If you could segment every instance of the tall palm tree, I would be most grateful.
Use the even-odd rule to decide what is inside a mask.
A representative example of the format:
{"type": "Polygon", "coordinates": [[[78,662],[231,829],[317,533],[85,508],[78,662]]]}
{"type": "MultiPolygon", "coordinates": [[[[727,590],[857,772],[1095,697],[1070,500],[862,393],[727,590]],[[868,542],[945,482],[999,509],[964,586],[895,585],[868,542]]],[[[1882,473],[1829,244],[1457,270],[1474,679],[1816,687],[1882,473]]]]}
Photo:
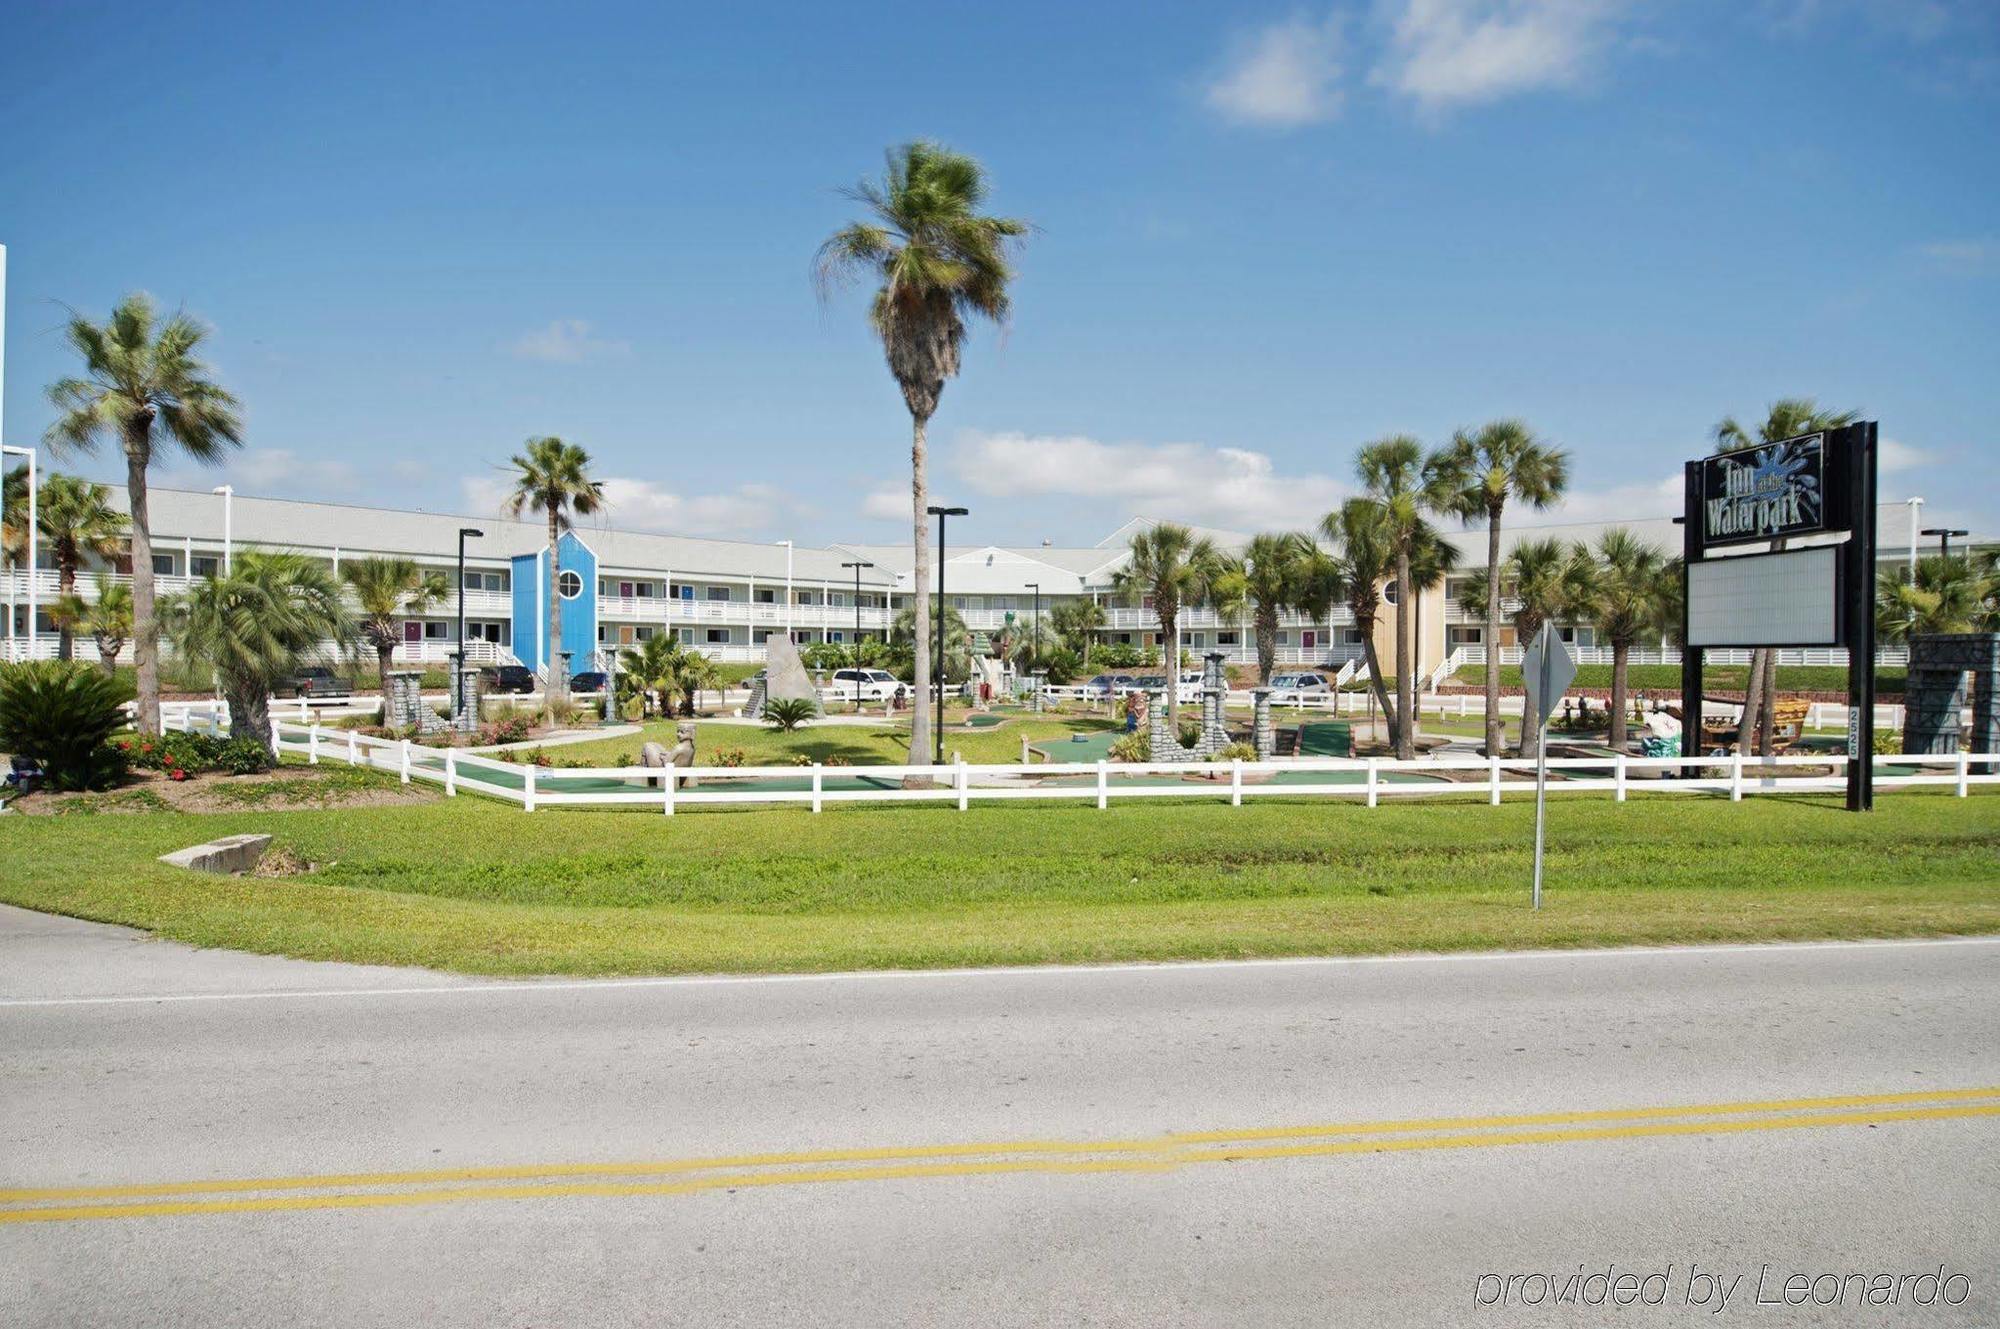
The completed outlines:
{"type": "Polygon", "coordinates": [[[1877,625],[1883,641],[1906,642],[1913,634],[1973,632],[1986,617],[1986,601],[1993,592],[1991,573],[1983,573],[1971,558],[1933,555],[1920,559],[1913,579],[1906,568],[1884,569],[1877,580],[1877,625]]]}
{"type": "Polygon", "coordinates": [[[1304,592],[1304,579],[1308,571],[1311,542],[1299,533],[1267,533],[1254,536],[1244,550],[1243,583],[1244,597],[1251,606],[1260,680],[1268,686],[1274,669],[1278,629],[1283,611],[1298,608],[1304,592]]]}
{"type": "Polygon", "coordinates": [[[1381,608],[1383,583],[1394,579],[1395,564],[1382,507],[1368,499],[1359,497],[1348,500],[1321,520],[1321,532],[1332,546],[1333,578],[1320,584],[1336,586],[1344,596],[1362,646],[1371,684],[1393,739],[1396,727],[1396,713],[1390,699],[1375,642],[1375,632],[1381,608]]]}
{"type": "Polygon", "coordinates": [[[83,362],[84,376],[57,380],[47,394],[59,414],[44,435],[52,450],[92,450],[105,435],[115,436],[125,455],[131,539],[137,729],[146,734],[160,729],[157,634],[147,473],[157,447],[177,448],[198,463],[212,464],[243,439],[239,402],[210,378],[208,366],[195,354],[208,330],[182,312],[160,321],[149,296],[137,292],[123,299],[102,326],[74,312],[65,326],[65,338],[83,362]]]}
{"type": "MultiPolygon", "coordinates": [[[[1810,398],[1782,398],[1772,403],[1754,435],[1732,416],[1719,421],[1713,432],[1716,454],[1735,452],[1806,434],[1839,428],[1857,421],[1859,411],[1826,411],[1810,398]]],[[[1744,707],[1739,731],[1743,748],[1748,751],[1753,739],[1759,755],[1771,755],[1775,739],[1771,717],[1775,702],[1776,653],[1766,648],[1753,648],[1746,682],[1744,707]]],[[[1787,541],[1777,539],[1771,548],[1783,550],[1787,541]]]]}
{"type": "Polygon", "coordinates": [[[1395,602],[1395,666],[1397,681],[1395,748],[1398,759],[1407,760],[1415,756],[1416,716],[1415,712],[1412,559],[1419,545],[1443,545],[1424,513],[1445,508],[1449,493],[1439,477],[1440,467],[1437,457],[1426,458],[1422,442],[1409,435],[1393,435],[1364,446],[1357,458],[1357,471],[1367,498],[1382,509],[1384,535],[1394,566],[1395,602]]]}
{"type": "MultiPolygon", "coordinates": [[[[1588,611],[1594,592],[1595,570],[1588,546],[1553,539],[1519,541],[1503,561],[1501,571],[1518,603],[1511,617],[1518,641],[1528,644],[1538,636],[1544,624],[1578,617],[1588,611]]],[[[1540,717],[1524,699],[1523,728],[1519,754],[1532,757],[1540,751],[1540,717]]],[[[1466,580],[1459,603],[1470,609],[1487,601],[1487,573],[1476,569],[1466,580]]]]}
{"type": "Polygon", "coordinates": [[[236,556],[229,574],[202,579],[161,606],[163,626],[183,661],[215,672],[230,708],[232,737],[253,737],[267,748],[271,741],[269,698],[272,687],[328,642],[343,650],[354,638],[353,622],[343,601],[340,582],[326,564],[296,553],[251,551],[236,556]]]}
{"type": "MultiPolygon", "coordinates": [[[[969,676],[972,651],[972,638],[963,617],[957,610],[947,606],[940,611],[943,619],[942,636],[946,679],[969,676]]],[[[901,652],[916,652],[919,638],[927,638],[936,616],[922,616],[914,606],[907,606],[897,612],[890,629],[889,642],[892,649],[901,652]]],[[[913,658],[911,662],[913,677],[919,659],[913,658]]]]}
{"type": "Polygon", "coordinates": [[[372,557],[344,562],[339,574],[352,592],[359,609],[358,631],[377,654],[380,692],[386,717],[392,708],[390,676],[393,653],[400,641],[404,614],[420,614],[447,596],[447,582],[440,572],[423,570],[410,558],[372,557]]]}
{"type": "Polygon", "coordinates": [[[1511,419],[1491,422],[1474,431],[1459,431],[1440,457],[1435,476],[1446,510],[1468,524],[1483,519],[1487,525],[1487,603],[1484,608],[1484,663],[1486,744],[1489,754],[1504,751],[1503,723],[1499,706],[1500,668],[1498,641],[1501,620],[1500,579],[1502,515],[1511,498],[1541,511],[1558,501],[1567,487],[1568,454],[1539,440],[1522,420],[1511,419]]]}
{"type": "Polygon", "coordinates": [[[665,632],[657,633],[620,653],[619,666],[620,672],[644,693],[651,693],[662,717],[673,714],[673,693],[684,656],[690,653],[671,635],[665,632]]]}
{"type": "Polygon", "coordinates": [[[1179,733],[1179,619],[1182,608],[1215,598],[1223,580],[1230,574],[1229,564],[1211,540],[1175,523],[1159,522],[1133,535],[1127,561],[1113,576],[1114,587],[1132,596],[1149,598],[1161,630],[1161,647],[1167,681],[1167,726],[1169,734],[1179,733]]]}
{"type": "Polygon", "coordinates": [[[538,511],[546,517],[548,550],[547,623],[545,709],[552,713],[568,702],[568,671],[563,667],[561,645],[560,536],[571,524],[572,515],[589,515],[599,510],[604,501],[601,483],[590,476],[590,459],[586,450],[552,435],[527,439],[523,451],[510,459],[514,486],[504,505],[507,514],[518,518],[524,511],[538,511]]]}
{"type": "Polygon", "coordinates": [[[815,267],[822,299],[838,281],[864,275],[879,281],[869,316],[912,420],[914,675],[910,764],[927,763],[931,759],[929,655],[931,560],[928,532],[927,429],[947,379],[958,375],[967,319],[982,318],[1003,324],[1010,310],[1009,246],[1029,230],[1024,221],[980,214],[989,189],[985,171],[977,160],[928,141],[916,141],[890,151],[882,180],[862,182],[847,194],[866,209],[869,219],[841,227],[820,246],[815,267]]]}
{"type": "MultiPolygon", "coordinates": [[[[123,549],[125,518],[111,504],[108,486],[74,476],[57,473],[43,481],[38,495],[36,524],[42,542],[50,550],[58,575],[57,595],[65,598],[75,596],[78,571],[85,557],[111,558],[123,549]]],[[[58,658],[72,659],[73,647],[70,626],[59,627],[58,658]]]]}
{"type": "Polygon", "coordinates": [[[1633,645],[1655,628],[1659,621],[1663,574],[1668,564],[1666,553],[1619,527],[1603,533],[1594,552],[1595,567],[1589,607],[1599,637],[1610,643],[1613,657],[1609,740],[1612,747],[1622,750],[1628,738],[1627,713],[1629,656],[1633,645]]]}

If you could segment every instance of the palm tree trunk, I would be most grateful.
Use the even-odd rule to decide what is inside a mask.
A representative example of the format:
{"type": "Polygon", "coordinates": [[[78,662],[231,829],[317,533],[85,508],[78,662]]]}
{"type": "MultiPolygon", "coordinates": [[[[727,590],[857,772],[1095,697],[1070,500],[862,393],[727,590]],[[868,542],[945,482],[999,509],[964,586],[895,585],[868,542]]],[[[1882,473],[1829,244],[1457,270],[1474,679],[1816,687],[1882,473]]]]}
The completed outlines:
{"type": "Polygon", "coordinates": [[[1177,606],[1170,610],[1163,606],[1157,606],[1157,612],[1161,624],[1163,641],[1162,660],[1172,657],[1165,670],[1167,690],[1167,728],[1171,739],[1176,743],[1180,742],[1179,719],[1178,685],[1179,664],[1178,655],[1177,606]]]}
{"type": "Polygon", "coordinates": [[[1609,744],[1616,750],[1622,751],[1628,740],[1627,710],[1628,666],[1630,644],[1621,640],[1613,640],[1613,667],[1609,727],[1609,744]]]}
{"type": "Polygon", "coordinates": [[[928,526],[927,449],[927,418],[913,413],[911,451],[914,553],[912,610],[913,682],[911,739],[907,765],[928,765],[933,761],[930,638],[930,589],[932,573],[928,526]]]}
{"type": "Polygon", "coordinates": [[[1259,606],[1256,612],[1257,653],[1261,681],[1266,687],[1270,684],[1275,662],[1275,652],[1278,617],[1276,607],[1259,606]]]}
{"type": "Polygon", "coordinates": [[[377,640],[376,646],[378,657],[378,682],[382,705],[382,723],[386,725],[391,723],[392,709],[392,690],[390,680],[394,642],[392,638],[384,637],[377,640]]]}
{"type": "Polygon", "coordinates": [[[568,672],[562,660],[561,599],[559,592],[559,550],[560,524],[558,511],[552,505],[548,511],[549,559],[549,603],[548,641],[545,653],[547,661],[547,682],[545,690],[545,710],[553,717],[558,707],[566,705],[568,672]]]}
{"type": "MultiPolygon", "coordinates": [[[[58,570],[58,591],[59,603],[68,599],[75,592],[76,576],[76,563],[73,556],[65,556],[59,549],[57,558],[58,570]]],[[[73,658],[73,639],[71,626],[66,618],[59,626],[58,659],[67,662],[73,658]]]]}
{"type": "Polygon", "coordinates": [[[1396,567],[1397,598],[1395,624],[1396,635],[1395,662],[1397,681],[1395,753],[1399,760],[1414,759],[1412,651],[1410,601],[1410,562],[1407,548],[1398,551],[1396,567]]]}
{"type": "Polygon", "coordinates": [[[135,730],[142,735],[160,734],[160,691],[157,646],[158,637],[147,490],[148,449],[146,436],[138,430],[150,427],[148,423],[130,430],[125,441],[130,525],[132,605],[134,626],[132,648],[136,677],[135,730]]]}
{"type": "Polygon", "coordinates": [[[107,643],[100,639],[98,645],[100,664],[106,674],[116,676],[116,661],[120,648],[107,646],[107,643]]]}
{"type": "Polygon", "coordinates": [[[1746,753],[1754,752],[1756,735],[1761,721],[1763,695],[1762,682],[1767,654],[1767,648],[1753,648],[1745,682],[1744,694],[1738,732],[1738,751],[1746,753]]]}
{"type": "Polygon", "coordinates": [[[269,691],[260,683],[248,686],[233,682],[224,687],[230,715],[230,733],[232,738],[254,738],[268,754],[270,749],[272,736],[269,708],[269,691]]]}
{"type": "Polygon", "coordinates": [[[1483,635],[1485,661],[1484,676],[1486,751],[1489,756],[1504,753],[1504,732],[1500,706],[1500,664],[1499,639],[1501,615],[1501,508],[1489,508],[1487,567],[1487,603],[1483,635]]]}
{"type": "Polygon", "coordinates": [[[1758,753],[1769,758],[1775,752],[1775,718],[1777,649],[1768,649],[1766,657],[1762,689],[1762,707],[1758,729],[1758,753]]]}
{"type": "Polygon", "coordinates": [[[1371,617],[1364,619],[1357,616],[1356,623],[1363,643],[1364,655],[1369,671],[1370,684],[1385,721],[1389,725],[1391,742],[1395,739],[1395,713],[1389,698],[1374,639],[1376,620],[1371,617]]]}

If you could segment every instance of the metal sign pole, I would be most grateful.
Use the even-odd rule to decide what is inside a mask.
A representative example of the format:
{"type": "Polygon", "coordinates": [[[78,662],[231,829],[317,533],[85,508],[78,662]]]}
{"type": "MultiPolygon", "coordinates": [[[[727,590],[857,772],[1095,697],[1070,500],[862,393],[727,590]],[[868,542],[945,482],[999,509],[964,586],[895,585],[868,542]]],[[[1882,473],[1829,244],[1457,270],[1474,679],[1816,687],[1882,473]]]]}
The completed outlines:
{"type": "Polygon", "coordinates": [[[1522,664],[1524,688],[1527,704],[1536,718],[1539,739],[1536,770],[1536,806],[1532,885],[1532,908],[1539,910],[1542,893],[1546,813],[1547,741],[1549,722],[1556,705],[1575,678],[1577,665],[1551,623],[1545,622],[1536,639],[1524,652],[1522,664]]]}
{"type": "Polygon", "coordinates": [[[1545,815],[1547,724],[1545,720],[1539,726],[1540,742],[1538,749],[1536,789],[1536,813],[1533,864],[1532,907],[1536,911],[1540,908],[1542,892],[1544,851],[1545,815]]]}

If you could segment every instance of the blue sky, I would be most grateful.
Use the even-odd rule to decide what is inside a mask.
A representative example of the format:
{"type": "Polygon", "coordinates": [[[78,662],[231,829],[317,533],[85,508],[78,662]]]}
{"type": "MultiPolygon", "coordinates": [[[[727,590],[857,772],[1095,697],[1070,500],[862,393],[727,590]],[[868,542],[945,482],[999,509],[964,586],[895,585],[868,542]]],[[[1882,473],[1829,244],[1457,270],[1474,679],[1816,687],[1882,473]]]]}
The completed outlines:
{"type": "Polygon", "coordinates": [[[1091,542],[1136,511],[1240,528],[1307,521],[1348,490],[1355,447],[1388,431],[1441,440],[1455,427],[1516,414],[1575,454],[1574,519],[1667,512],[1678,462],[1703,450],[1714,420],[1792,393],[1867,410],[1891,440],[1883,496],[1925,495],[1928,517],[1999,533],[2000,9],[1988,0],[1395,0],[1327,5],[387,6],[0,3],[0,239],[9,249],[4,435],[33,443],[50,418],[41,389],[70,367],[57,333],[66,305],[102,316],[123,291],[142,288],[214,325],[213,364],[248,407],[249,448],[220,473],[163,461],[160,481],[387,505],[490,512],[504,457],[528,434],[556,433],[588,447],[613,485],[613,524],[703,534],[883,541],[907,530],[907,414],[864,325],[862,292],[818,304],[808,277],[815,244],[854,211],[837,188],[878,169],[887,144],[928,135],[978,155],[993,172],[995,209],[1032,220],[1009,329],[977,332],[933,426],[935,486],[974,511],[955,539],[1091,542]]]}

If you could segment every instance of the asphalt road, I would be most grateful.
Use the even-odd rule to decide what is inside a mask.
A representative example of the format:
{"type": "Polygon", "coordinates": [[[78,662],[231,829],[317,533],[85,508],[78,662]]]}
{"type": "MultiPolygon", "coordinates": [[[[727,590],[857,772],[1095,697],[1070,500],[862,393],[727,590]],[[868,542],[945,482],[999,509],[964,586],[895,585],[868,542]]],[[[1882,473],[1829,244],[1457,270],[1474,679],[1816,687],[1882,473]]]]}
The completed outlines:
{"type": "Polygon", "coordinates": [[[2000,941],[734,980],[514,984],[194,951],[109,928],[0,909],[0,1325],[948,1325],[1993,1324],[2000,1321],[2000,941]],[[1856,1305],[1884,1281],[1838,1283],[1845,1306],[1778,1305],[1788,1275],[1933,1275],[1944,1283],[1898,1282],[1894,1306],[1856,1305]],[[1607,1306],[1621,1286],[1661,1305],[1607,1306]]]}

